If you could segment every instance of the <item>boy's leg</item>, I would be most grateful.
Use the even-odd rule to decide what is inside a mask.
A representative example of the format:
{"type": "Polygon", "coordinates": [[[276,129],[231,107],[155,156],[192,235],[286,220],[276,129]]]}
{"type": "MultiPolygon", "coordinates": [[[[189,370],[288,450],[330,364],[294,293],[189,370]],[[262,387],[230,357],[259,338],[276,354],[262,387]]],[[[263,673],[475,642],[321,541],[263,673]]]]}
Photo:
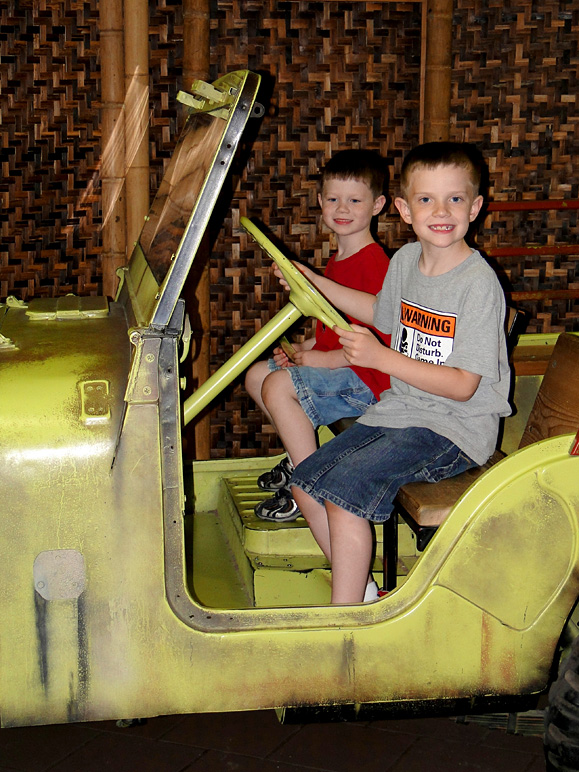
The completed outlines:
{"type": "MultiPolygon", "coordinates": [[[[316,433],[313,425],[301,406],[288,369],[281,369],[268,373],[262,384],[262,397],[272,422],[284,446],[291,464],[295,466],[317,449],[316,433]]],[[[268,500],[258,503],[254,511],[260,519],[277,522],[284,522],[297,519],[300,514],[299,504],[292,496],[285,484],[268,500]]]]}
{"type": "Polygon", "coordinates": [[[330,534],[329,530],[328,517],[325,506],[319,503],[302,490],[296,487],[292,487],[291,491],[299,508],[307,522],[317,543],[327,559],[331,563],[332,559],[330,541],[330,534]]]}
{"type": "MultiPolygon", "coordinates": [[[[360,416],[369,405],[376,401],[372,391],[350,368],[329,369],[300,366],[272,372],[265,378],[262,388],[262,397],[291,460],[296,465],[317,449],[315,427],[329,424],[344,416],[360,416]]],[[[279,489],[273,498],[258,504],[255,511],[259,519],[280,522],[296,519],[300,515],[299,505],[286,488],[279,489]]],[[[261,488],[266,486],[257,481],[261,488]]]]}
{"type": "Polygon", "coordinates": [[[270,369],[266,360],[262,360],[253,364],[247,371],[245,379],[245,389],[265,415],[270,423],[275,426],[273,420],[264,403],[262,397],[262,388],[264,380],[270,373],[270,369]]]}
{"type": "Polygon", "coordinates": [[[273,419],[288,453],[296,465],[317,449],[316,434],[311,428],[326,425],[346,416],[359,417],[376,399],[371,390],[350,367],[331,369],[300,366],[271,373],[264,382],[262,389],[262,398],[273,419]]]}
{"type": "Polygon", "coordinates": [[[270,416],[281,440],[294,466],[295,466],[317,449],[316,436],[313,425],[301,406],[288,369],[281,369],[268,374],[263,382],[261,394],[267,412],[270,416]]]}
{"type": "Polygon", "coordinates": [[[382,522],[390,516],[397,491],[403,485],[412,481],[434,482],[458,474],[475,465],[452,441],[427,429],[412,427],[400,429],[368,426],[356,421],[351,427],[325,444],[312,456],[295,469],[291,482],[320,503],[330,501],[356,516],[376,522],[382,522]]]}
{"type": "Polygon", "coordinates": [[[332,603],[357,603],[362,602],[368,581],[373,547],[373,540],[370,522],[351,513],[333,504],[326,502],[326,507],[329,525],[330,539],[332,558],[332,603]]]}
{"type": "MultiPolygon", "coordinates": [[[[318,544],[331,564],[332,570],[332,603],[357,603],[363,601],[366,588],[373,579],[370,569],[373,550],[373,537],[369,521],[359,517],[330,502],[319,503],[298,486],[291,486],[292,493],[318,544]]],[[[346,432],[330,442],[327,446],[342,445],[335,453],[326,454],[327,460],[335,458],[349,449],[349,443],[344,441],[346,432]]],[[[322,466],[326,462],[319,460],[322,466]]],[[[319,450],[316,455],[321,458],[319,450]]]]}
{"type": "Polygon", "coordinates": [[[368,583],[373,581],[370,569],[373,548],[372,533],[369,522],[326,502],[325,506],[317,502],[302,490],[292,486],[292,493],[318,544],[332,566],[332,603],[354,603],[362,601],[368,583]]]}
{"type": "MultiPolygon", "coordinates": [[[[328,529],[332,570],[336,572],[335,602],[361,602],[360,590],[369,571],[372,544],[370,527],[367,521],[382,522],[390,516],[395,495],[401,485],[413,480],[426,480],[432,482],[455,475],[475,465],[465,454],[449,440],[426,429],[417,428],[393,429],[366,426],[357,423],[323,446],[295,470],[292,479],[292,489],[297,501],[301,491],[320,505],[325,504],[329,520],[328,529]],[[352,583],[352,594],[347,587],[348,581],[352,583]],[[368,534],[371,551],[368,555],[368,534]]],[[[312,527],[313,535],[318,539],[317,531],[312,527]]],[[[314,527],[321,529],[317,518],[314,527]]]]}

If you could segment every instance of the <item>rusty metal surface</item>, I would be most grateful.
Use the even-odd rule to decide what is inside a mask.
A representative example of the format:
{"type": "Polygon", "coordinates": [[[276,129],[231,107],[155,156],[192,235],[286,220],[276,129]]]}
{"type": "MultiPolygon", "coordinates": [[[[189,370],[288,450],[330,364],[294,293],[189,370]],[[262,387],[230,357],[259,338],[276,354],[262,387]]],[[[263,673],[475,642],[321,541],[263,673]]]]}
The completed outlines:
{"type": "MultiPolygon", "coordinates": [[[[7,726],[203,711],[242,710],[282,706],[421,703],[537,693],[547,684],[558,637],[578,592],[579,504],[576,485],[578,459],[569,456],[570,436],[548,440],[514,453],[483,476],[455,508],[402,587],[376,603],[340,607],[208,608],[196,602],[188,589],[183,521],[184,493],[180,454],[176,335],[157,344],[156,336],[134,339],[135,368],[129,380],[130,343],[124,317],[115,304],[106,319],[32,321],[21,308],[10,308],[1,328],[18,347],[0,354],[0,379],[3,432],[2,515],[0,529],[0,665],[2,723],[7,726]],[[82,415],[80,384],[94,381],[110,383],[110,419],[87,424],[82,415]],[[53,562],[49,592],[33,584],[41,580],[37,560],[53,562]]],[[[214,491],[234,463],[206,475],[206,486],[214,491]]],[[[204,507],[204,490],[194,488],[195,507],[204,507]]]]}

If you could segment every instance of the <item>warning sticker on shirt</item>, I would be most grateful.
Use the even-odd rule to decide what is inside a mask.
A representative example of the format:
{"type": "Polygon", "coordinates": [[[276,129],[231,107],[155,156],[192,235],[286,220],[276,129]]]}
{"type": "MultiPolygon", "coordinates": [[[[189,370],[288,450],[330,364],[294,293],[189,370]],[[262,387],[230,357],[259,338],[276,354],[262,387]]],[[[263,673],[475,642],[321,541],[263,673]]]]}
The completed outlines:
{"type": "Polygon", "coordinates": [[[400,311],[400,326],[395,344],[395,349],[409,357],[417,360],[437,364],[443,364],[453,349],[456,321],[456,315],[436,311],[402,300],[400,311]]]}

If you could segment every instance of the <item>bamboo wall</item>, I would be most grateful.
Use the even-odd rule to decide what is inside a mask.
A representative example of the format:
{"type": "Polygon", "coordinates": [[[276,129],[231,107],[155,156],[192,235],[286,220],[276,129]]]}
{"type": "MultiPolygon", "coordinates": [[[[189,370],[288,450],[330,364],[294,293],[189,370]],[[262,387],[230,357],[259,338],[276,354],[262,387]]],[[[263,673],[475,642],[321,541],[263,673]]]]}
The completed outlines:
{"type": "Polygon", "coordinates": [[[69,293],[96,294],[100,288],[99,246],[101,218],[99,180],[100,136],[97,1],[45,3],[12,1],[0,3],[0,154],[2,169],[0,184],[1,205],[0,260],[0,298],[12,294],[23,299],[35,296],[51,296],[69,293]]]}
{"type": "MultiPolygon", "coordinates": [[[[579,56],[578,48],[579,6],[573,0],[528,2],[505,5],[498,2],[483,3],[478,0],[458,0],[454,17],[453,88],[451,108],[453,138],[475,142],[483,148],[489,166],[491,183],[490,198],[494,202],[578,200],[579,196],[579,56]]],[[[535,292],[554,295],[564,289],[579,291],[578,209],[545,209],[537,211],[495,211],[485,219],[478,241],[499,263],[506,276],[506,288],[513,290],[515,299],[529,314],[529,331],[545,332],[578,329],[579,303],[574,299],[518,300],[535,292]],[[523,248],[530,245],[537,247],[532,255],[508,254],[507,247],[523,248]]]]}
{"type": "MultiPolygon", "coordinates": [[[[239,214],[255,218],[284,242],[288,252],[322,268],[330,254],[330,238],[322,231],[316,196],[319,169],[332,153],[351,146],[381,151],[395,175],[405,151],[418,141],[422,11],[421,4],[274,2],[221,1],[212,23],[212,54],[216,70],[235,69],[246,64],[264,77],[263,98],[269,111],[260,125],[230,213],[213,252],[211,273],[212,285],[212,327],[221,333],[213,336],[212,364],[222,360],[267,320],[284,301],[277,280],[270,274],[270,263],[237,227],[239,214]]],[[[279,449],[278,440],[268,425],[262,427],[262,417],[238,386],[229,391],[213,426],[212,447],[214,455],[243,454],[279,449]]],[[[398,216],[388,215],[381,219],[379,236],[384,245],[393,246],[405,243],[398,216]]]]}
{"type": "MultiPolygon", "coordinates": [[[[422,56],[422,19],[420,3],[300,2],[296,0],[213,0],[211,11],[211,77],[245,66],[261,73],[266,116],[251,127],[235,167],[225,204],[212,224],[211,367],[215,368],[278,308],[283,299],[269,275],[268,263],[237,228],[240,213],[259,219],[296,254],[322,266],[331,250],[327,234],[320,233],[315,197],[317,167],[334,151],[353,146],[378,149],[389,159],[393,194],[402,155],[419,139],[420,124],[419,94],[422,56]]],[[[1,179],[0,298],[102,293],[100,179],[100,106],[99,19],[97,0],[0,0],[0,129],[1,179]]],[[[535,199],[578,200],[578,6],[571,0],[526,0],[509,6],[489,0],[454,0],[451,138],[478,142],[489,162],[491,200],[513,203],[535,199]]],[[[497,263],[507,289],[516,292],[530,315],[529,330],[578,329],[577,302],[564,294],[578,290],[577,210],[491,211],[476,239],[497,263]],[[527,244],[539,247],[530,254],[519,253],[527,244]]],[[[150,0],[150,192],[156,191],[183,117],[173,99],[181,85],[183,19],[181,4],[150,0]]],[[[215,457],[275,452],[279,445],[237,384],[212,411],[212,452],[215,457]]],[[[392,212],[381,218],[379,237],[393,250],[411,236],[392,212]]]]}
{"type": "MultiPolygon", "coordinates": [[[[261,218],[291,251],[319,265],[328,257],[328,240],[320,235],[314,199],[314,172],[330,153],[347,146],[376,147],[390,160],[392,193],[395,194],[401,153],[418,140],[418,80],[421,49],[418,4],[299,3],[242,3],[221,1],[213,22],[212,53],[217,71],[237,66],[242,62],[277,79],[271,112],[261,126],[250,163],[215,251],[212,266],[212,323],[221,333],[213,336],[212,365],[216,365],[282,303],[261,256],[236,229],[237,213],[261,218]]],[[[456,0],[453,24],[453,58],[451,139],[477,142],[489,162],[489,199],[501,202],[578,198],[578,70],[577,33],[579,10],[570,2],[522,2],[505,10],[502,3],[456,0]]],[[[475,240],[492,258],[507,290],[526,297],[533,291],[579,290],[577,209],[561,210],[490,212],[475,240]],[[544,246],[530,254],[511,254],[505,247],[544,246]],[[572,254],[559,254],[558,249],[570,247],[572,254]]],[[[212,452],[216,456],[278,450],[277,440],[239,388],[232,388],[213,422],[212,452]]],[[[518,300],[529,316],[528,331],[577,330],[579,307],[575,299],[518,300]]],[[[393,250],[412,236],[392,213],[382,218],[381,238],[393,250]]]]}

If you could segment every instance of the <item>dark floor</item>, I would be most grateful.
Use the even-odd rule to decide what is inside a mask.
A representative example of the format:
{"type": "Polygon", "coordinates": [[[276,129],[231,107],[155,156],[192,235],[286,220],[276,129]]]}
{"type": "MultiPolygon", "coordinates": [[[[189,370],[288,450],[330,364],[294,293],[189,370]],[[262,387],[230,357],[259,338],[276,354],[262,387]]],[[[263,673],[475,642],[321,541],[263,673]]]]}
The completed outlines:
{"type": "Polygon", "coordinates": [[[541,737],[517,736],[474,724],[461,725],[447,718],[378,721],[365,723],[339,723],[296,725],[279,725],[274,711],[231,714],[203,714],[152,718],[143,725],[122,729],[112,722],[6,729],[0,730],[0,772],[15,770],[26,772],[103,772],[297,772],[304,770],[331,772],[531,772],[545,772],[541,737]]]}

